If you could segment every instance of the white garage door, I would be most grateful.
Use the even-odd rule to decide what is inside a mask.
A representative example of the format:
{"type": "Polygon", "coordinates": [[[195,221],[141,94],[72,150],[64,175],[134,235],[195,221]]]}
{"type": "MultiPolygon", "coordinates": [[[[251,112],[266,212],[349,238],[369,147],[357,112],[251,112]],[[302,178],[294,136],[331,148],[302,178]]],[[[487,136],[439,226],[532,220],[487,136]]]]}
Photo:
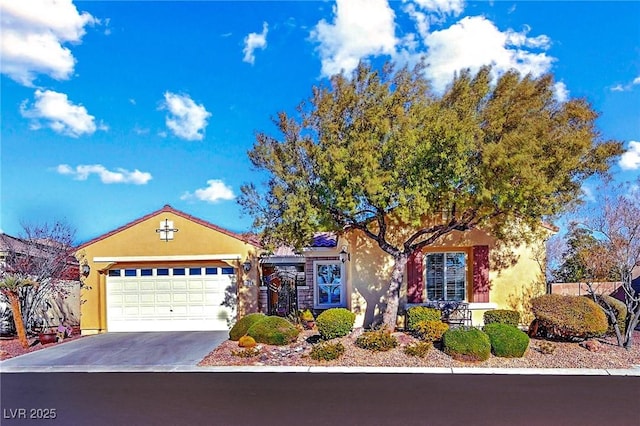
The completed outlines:
{"type": "Polygon", "coordinates": [[[187,267],[178,268],[113,269],[109,271],[106,283],[107,289],[107,330],[111,332],[139,331],[228,330],[227,320],[232,313],[229,308],[222,306],[225,296],[225,290],[235,291],[235,268],[217,267],[187,267]]]}

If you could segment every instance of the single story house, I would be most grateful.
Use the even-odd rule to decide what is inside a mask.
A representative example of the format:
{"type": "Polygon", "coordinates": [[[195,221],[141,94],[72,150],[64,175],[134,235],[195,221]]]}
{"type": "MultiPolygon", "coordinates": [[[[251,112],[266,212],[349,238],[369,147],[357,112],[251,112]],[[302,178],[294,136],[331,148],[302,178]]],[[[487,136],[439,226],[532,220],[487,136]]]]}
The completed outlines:
{"type": "MultiPolygon", "coordinates": [[[[382,314],[393,260],[359,230],[348,230],[341,234],[318,233],[310,246],[298,253],[284,247],[267,254],[253,237],[234,233],[175,209],[169,205],[81,245],[76,253],[85,272],[81,322],[82,333],[87,334],[115,331],[207,330],[226,329],[235,316],[260,311],[268,314],[286,316],[301,309],[310,309],[317,313],[332,307],[344,307],[356,312],[356,326],[368,326],[377,322],[382,314]]],[[[533,291],[544,292],[544,281],[540,281],[540,246],[524,245],[504,252],[494,238],[479,230],[453,233],[409,258],[401,295],[400,311],[408,306],[431,300],[467,301],[473,314],[472,320],[475,325],[482,324],[482,314],[489,309],[514,307],[533,291]]]]}
{"type": "Polygon", "coordinates": [[[166,205],[160,209],[80,245],[76,254],[85,272],[84,283],[87,288],[82,290],[81,330],[84,335],[112,331],[226,330],[234,316],[257,310],[257,253],[261,246],[251,237],[234,233],[166,205]]]}

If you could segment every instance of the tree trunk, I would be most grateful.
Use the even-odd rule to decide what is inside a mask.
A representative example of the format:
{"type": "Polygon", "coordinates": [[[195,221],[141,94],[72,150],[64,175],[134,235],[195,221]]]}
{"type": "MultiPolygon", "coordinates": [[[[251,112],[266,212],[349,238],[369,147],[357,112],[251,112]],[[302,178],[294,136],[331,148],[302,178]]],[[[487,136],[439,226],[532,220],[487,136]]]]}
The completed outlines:
{"type": "Polygon", "coordinates": [[[401,288],[405,269],[408,259],[407,253],[402,253],[394,257],[394,264],[391,279],[386,297],[386,308],[383,317],[383,327],[390,331],[394,331],[396,326],[398,312],[400,288],[401,288]]]}
{"type": "MultiPolygon", "coordinates": [[[[626,350],[630,350],[632,345],[634,331],[640,320],[640,306],[636,305],[634,310],[628,312],[628,317],[627,326],[625,330],[625,336],[624,347],[626,350]]],[[[628,308],[632,308],[634,305],[628,304],[628,308]]]]}
{"type": "Polygon", "coordinates": [[[20,302],[18,296],[12,292],[9,292],[4,294],[6,294],[11,304],[13,317],[19,341],[24,349],[28,348],[29,344],[27,339],[26,332],[20,306],[20,302]]]}

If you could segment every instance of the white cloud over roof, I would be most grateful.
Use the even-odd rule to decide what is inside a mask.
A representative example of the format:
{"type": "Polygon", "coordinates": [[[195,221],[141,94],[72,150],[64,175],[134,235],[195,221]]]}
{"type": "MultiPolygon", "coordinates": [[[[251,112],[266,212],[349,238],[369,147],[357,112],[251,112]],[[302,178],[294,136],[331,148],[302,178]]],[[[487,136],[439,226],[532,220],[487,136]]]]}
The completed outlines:
{"type": "Polygon", "coordinates": [[[111,171],[102,165],[98,164],[88,165],[79,165],[74,168],[66,164],[59,164],[56,169],[59,174],[72,176],[77,180],[87,180],[91,174],[97,175],[103,184],[113,184],[117,183],[141,185],[145,184],[152,179],[152,175],[147,172],[142,172],[137,169],[130,171],[119,167],[115,171],[111,171]]]}
{"type": "Polygon", "coordinates": [[[69,48],[63,45],[70,43],[79,43],[85,33],[85,26],[100,23],[97,19],[85,12],[80,13],[70,0],[0,0],[1,52],[0,71],[24,86],[32,86],[35,78],[40,74],[47,75],[57,80],[64,80],[69,78],[73,72],[76,61],[69,48]]]}
{"type": "Polygon", "coordinates": [[[166,109],[168,113],[166,117],[166,124],[175,136],[187,140],[202,140],[204,137],[204,131],[207,125],[207,120],[212,114],[205,109],[204,105],[198,105],[187,95],[183,95],[172,93],[167,91],[164,95],[164,101],[162,105],[162,109],[166,109]]]}
{"type": "Polygon", "coordinates": [[[246,36],[244,40],[244,47],[243,52],[244,54],[243,61],[254,65],[255,59],[255,55],[254,53],[255,49],[262,49],[264,50],[267,46],[267,42],[266,38],[268,33],[268,23],[264,21],[262,33],[251,33],[246,36]]]}
{"type": "Polygon", "coordinates": [[[395,35],[395,13],[389,6],[386,0],[337,0],[333,9],[334,13],[334,23],[328,23],[324,19],[319,22],[311,33],[311,39],[319,43],[318,49],[322,63],[322,76],[329,76],[343,72],[347,74],[356,68],[360,60],[369,56],[386,55],[394,55],[397,42],[395,35]]]}
{"type": "MultiPolygon", "coordinates": [[[[339,73],[349,73],[357,67],[358,62],[374,56],[385,55],[399,63],[414,63],[423,58],[429,65],[425,71],[435,90],[442,93],[457,71],[469,68],[476,72],[482,65],[491,65],[495,77],[511,69],[516,69],[522,74],[540,75],[549,71],[555,59],[545,52],[551,47],[551,39],[546,35],[530,36],[531,28],[525,25],[521,32],[510,29],[501,30],[488,18],[481,16],[467,16],[447,27],[442,27],[446,16],[456,17],[463,12],[466,3],[462,0],[421,0],[407,1],[401,10],[415,21],[417,33],[407,33],[400,39],[395,36],[396,17],[387,0],[337,0],[333,10],[334,15],[332,24],[321,19],[311,33],[311,39],[319,44],[318,48],[322,65],[321,74],[327,76],[339,73]],[[433,31],[431,26],[437,22],[441,29],[433,31]]],[[[562,101],[569,95],[564,83],[558,83],[555,89],[557,98],[562,101]]]]}
{"type": "Polygon", "coordinates": [[[619,166],[624,170],[635,170],[640,169],[640,142],[636,141],[630,141],[628,145],[628,150],[624,153],[622,155],[619,161],[619,166]]]}
{"type": "Polygon", "coordinates": [[[498,75],[514,68],[523,74],[531,73],[535,77],[549,71],[554,59],[543,52],[529,52],[525,47],[547,48],[549,44],[547,36],[527,37],[528,28],[519,33],[512,30],[500,31],[493,22],[484,17],[478,16],[464,18],[448,28],[430,33],[424,40],[427,50],[427,60],[428,66],[426,72],[436,90],[441,92],[452,79],[456,71],[469,68],[474,72],[484,65],[492,65],[494,74],[498,75]]]}
{"type": "Polygon", "coordinates": [[[215,203],[224,200],[232,200],[236,197],[232,189],[221,180],[217,179],[212,179],[207,181],[207,187],[205,188],[196,189],[193,193],[185,192],[181,197],[182,200],[190,200],[194,199],[211,203],[215,203]]]}
{"type": "Polygon", "coordinates": [[[104,124],[96,125],[94,116],[90,115],[85,107],[81,105],[77,105],[70,102],[66,94],[48,90],[36,90],[34,95],[35,99],[34,103],[30,107],[28,100],[23,101],[20,107],[20,110],[23,117],[31,119],[31,127],[34,131],[44,126],[51,128],[58,133],[74,137],[93,134],[97,129],[104,130],[108,130],[104,124]]]}

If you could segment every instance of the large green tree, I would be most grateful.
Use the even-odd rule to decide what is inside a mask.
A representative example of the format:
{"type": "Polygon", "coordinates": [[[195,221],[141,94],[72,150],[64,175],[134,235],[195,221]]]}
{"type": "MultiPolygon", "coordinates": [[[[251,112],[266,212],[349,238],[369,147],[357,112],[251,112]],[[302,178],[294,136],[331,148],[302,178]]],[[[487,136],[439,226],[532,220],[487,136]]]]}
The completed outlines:
{"type": "Polygon", "coordinates": [[[314,232],[321,230],[341,231],[348,227],[361,231],[394,259],[383,320],[387,327],[395,326],[401,284],[409,255],[455,231],[464,232],[479,226],[505,239],[515,220],[521,225],[518,229],[536,230],[542,218],[559,213],[579,198],[581,181],[595,173],[606,172],[613,157],[621,153],[621,144],[614,141],[602,141],[595,126],[597,115],[586,101],[577,98],[560,104],[554,96],[552,75],[533,78],[509,71],[492,83],[490,67],[481,68],[476,74],[466,71],[461,72],[442,95],[434,94],[424,76],[422,66],[394,70],[390,64],[379,70],[362,63],[349,78],[339,74],[332,77],[329,84],[315,87],[309,100],[300,104],[295,115],[280,112],[274,122],[281,134],[277,137],[259,132],[249,157],[254,166],[269,175],[265,191],[251,184],[243,186],[240,202],[254,217],[254,225],[269,244],[287,243],[299,247],[309,244],[314,232]],[[392,222],[404,224],[409,231],[400,238],[390,231],[392,222]]]}

